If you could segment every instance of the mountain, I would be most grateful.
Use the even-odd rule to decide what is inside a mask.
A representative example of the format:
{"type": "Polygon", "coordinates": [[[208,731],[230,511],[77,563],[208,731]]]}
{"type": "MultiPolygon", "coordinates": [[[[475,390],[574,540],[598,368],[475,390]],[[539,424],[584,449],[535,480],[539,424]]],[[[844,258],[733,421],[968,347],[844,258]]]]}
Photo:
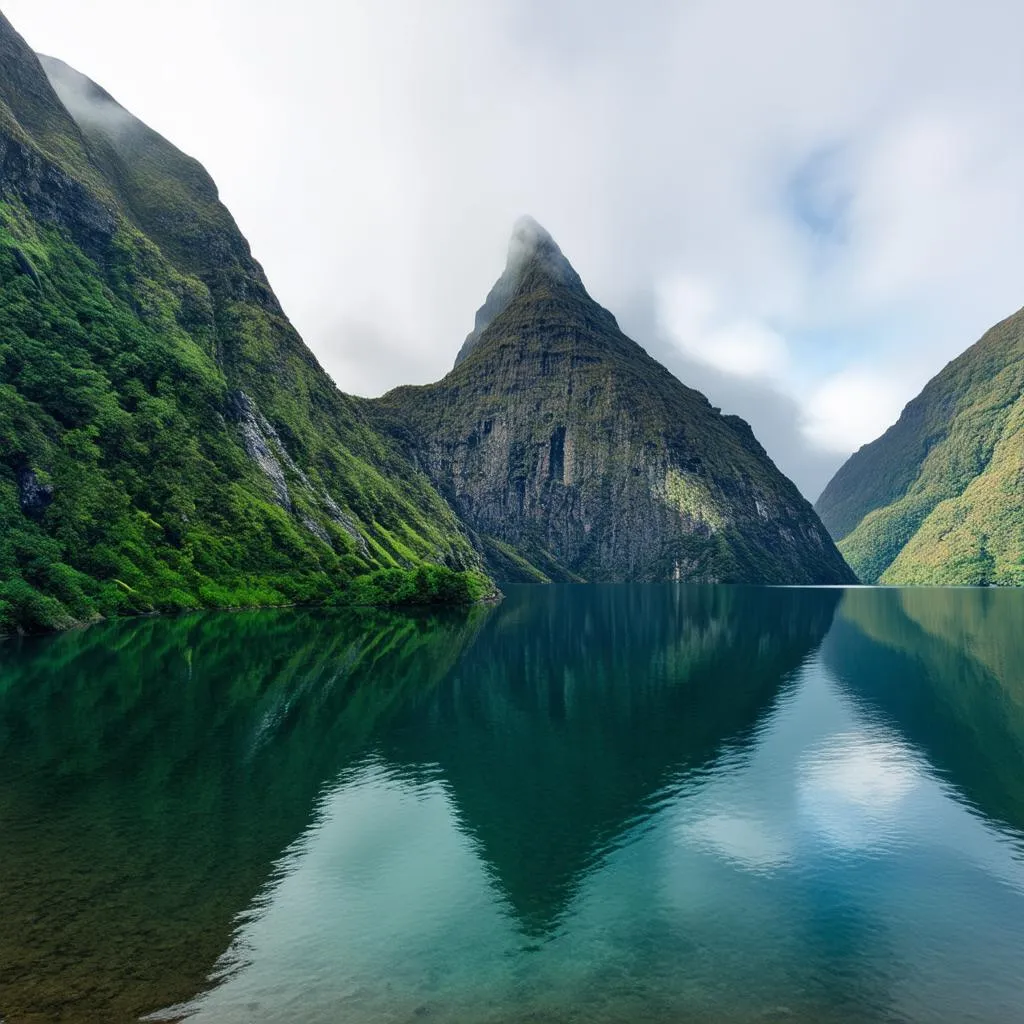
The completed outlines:
{"type": "Polygon", "coordinates": [[[672,580],[766,583],[847,583],[855,580],[808,502],[776,468],[745,422],[712,407],[703,395],[685,386],[619,330],[614,316],[595,302],[551,236],[533,220],[524,217],[512,235],[506,268],[487,298],[451,372],[439,384],[400,388],[369,404],[378,424],[397,439],[469,526],[498,581],[537,580],[581,581],[672,580]]]}
{"type": "Polygon", "coordinates": [[[853,578],[808,504],[772,464],[744,421],[718,412],[621,334],[612,315],[596,304],[551,237],[531,220],[517,226],[506,269],[481,309],[452,374],[433,387],[401,389],[374,403],[340,393],[296,333],[205,168],[134,117],[94,82],[54,58],[37,56],[0,14],[0,583],[0,632],[60,627],[118,613],[299,603],[470,599],[486,590],[485,565],[504,579],[701,580],[801,583],[849,581],[853,578]]]}
{"type": "Polygon", "coordinates": [[[932,379],[883,436],[855,453],[841,468],[819,498],[816,509],[852,567],[864,581],[898,584],[981,584],[1024,585],[1024,309],[993,327],[975,344],[932,379]]]}
{"type": "Polygon", "coordinates": [[[37,57],[0,14],[0,629],[58,627],[115,613],[204,606],[269,605],[345,597],[355,579],[388,568],[387,585],[406,593],[407,576],[425,593],[450,578],[439,570],[410,572],[426,563],[478,571],[481,560],[451,507],[392,442],[372,428],[361,403],[339,392],[292,327],[206,170],[131,115],[100,87],[57,60],[37,57]]]}

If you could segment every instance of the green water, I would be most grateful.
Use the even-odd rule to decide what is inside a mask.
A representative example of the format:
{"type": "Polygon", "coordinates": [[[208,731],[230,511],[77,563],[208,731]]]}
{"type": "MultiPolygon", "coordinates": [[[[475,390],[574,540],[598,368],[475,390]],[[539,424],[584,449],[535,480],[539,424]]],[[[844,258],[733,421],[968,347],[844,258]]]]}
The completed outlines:
{"type": "Polygon", "coordinates": [[[0,1016],[7,1024],[185,1019],[200,1024],[320,1024],[520,1022],[1014,1022],[1024,1014],[1024,593],[981,590],[821,590],[664,586],[514,588],[499,607],[441,614],[271,612],[123,622],[45,639],[0,643],[0,1016]]]}

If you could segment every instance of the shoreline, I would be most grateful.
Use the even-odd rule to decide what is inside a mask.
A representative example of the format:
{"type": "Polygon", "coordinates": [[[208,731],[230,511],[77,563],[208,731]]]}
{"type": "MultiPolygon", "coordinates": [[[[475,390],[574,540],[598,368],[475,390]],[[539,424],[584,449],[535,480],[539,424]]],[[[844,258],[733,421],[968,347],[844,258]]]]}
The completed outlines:
{"type": "Polygon", "coordinates": [[[429,602],[387,604],[355,603],[289,603],[272,605],[200,606],[169,611],[147,611],[106,617],[102,616],[85,621],[77,621],[65,627],[30,631],[18,629],[13,632],[0,632],[0,644],[6,641],[56,636],[106,623],[144,619],[171,618],[200,613],[233,613],[297,609],[322,610],[343,610],[358,609],[382,611],[405,612],[428,609],[449,610],[462,608],[469,609],[479,606],[497,606],[504,598],[504,593],[496,587],[494,592],[474,601],[457,603],[429,602]]]}

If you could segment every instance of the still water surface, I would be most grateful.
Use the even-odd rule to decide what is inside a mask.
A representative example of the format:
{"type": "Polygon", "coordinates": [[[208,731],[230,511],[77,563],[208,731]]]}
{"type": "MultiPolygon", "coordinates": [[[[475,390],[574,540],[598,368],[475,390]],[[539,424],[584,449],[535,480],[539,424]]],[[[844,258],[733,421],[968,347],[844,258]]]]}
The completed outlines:
{"type": "Polygon", "coordinates": [[[49,639],[0,643],[0,1018],[8,1023],[185,1020],[199,1024],[507,1024],[530,1021],[852,1024],[879,1021],[1012,1023],[1024,1019],[1024,591],[767,589],[666,586],[512,588],[500,607],[439,614],[272,612],[112,623],[49,639]]]}

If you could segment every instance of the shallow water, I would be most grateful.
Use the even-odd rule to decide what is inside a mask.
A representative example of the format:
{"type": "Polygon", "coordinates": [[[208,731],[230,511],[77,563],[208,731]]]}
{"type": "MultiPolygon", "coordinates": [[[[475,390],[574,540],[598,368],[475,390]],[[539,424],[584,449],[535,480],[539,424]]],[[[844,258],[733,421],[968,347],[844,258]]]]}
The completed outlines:
{"type": "Polygon", "coordinates": [[[1015,1022],[1024,1012],[1024,592],[973,590],[808,590],[669,586],[514,588],[498,608],[436,614],[272,612],[124,622],[41,640],[0,643],[0,1015],[7,1023],[152,1019],[224,1024],[577,1021],[600,1022],[1015,1022]]]}

